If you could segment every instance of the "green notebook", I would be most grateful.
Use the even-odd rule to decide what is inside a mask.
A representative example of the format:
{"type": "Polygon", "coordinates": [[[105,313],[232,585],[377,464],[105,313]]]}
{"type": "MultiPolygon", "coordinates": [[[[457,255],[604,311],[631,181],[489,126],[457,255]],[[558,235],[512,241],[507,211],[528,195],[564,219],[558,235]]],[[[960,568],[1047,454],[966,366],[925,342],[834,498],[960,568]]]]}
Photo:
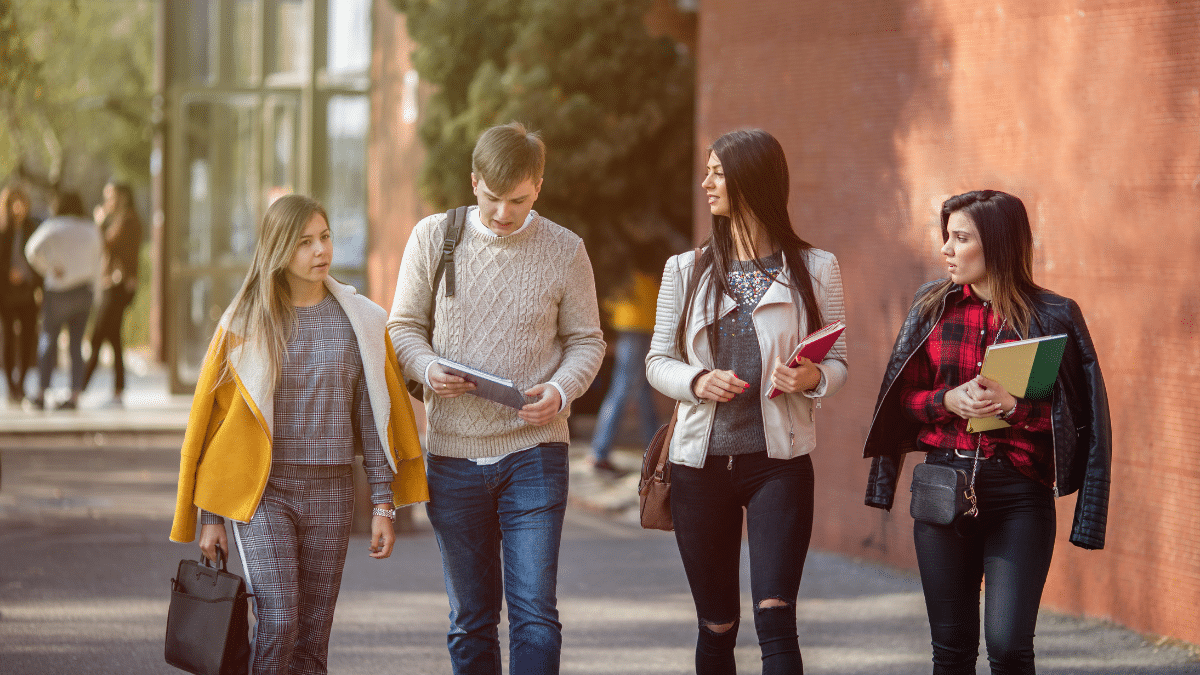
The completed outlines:
{"type": "MultiPolygon", "coordinates": [[[[1060,334],[993,345],[987,348],[981,371],[982,375],[998,382],[1013,396],[1029,399],[1047,399],[1052,392],[1065,347],[1067,335],[1060,334]]],[[[996,417],[970,419],[967,432],[973,433],[1009,427],[1009,423],[996,417]]]]}

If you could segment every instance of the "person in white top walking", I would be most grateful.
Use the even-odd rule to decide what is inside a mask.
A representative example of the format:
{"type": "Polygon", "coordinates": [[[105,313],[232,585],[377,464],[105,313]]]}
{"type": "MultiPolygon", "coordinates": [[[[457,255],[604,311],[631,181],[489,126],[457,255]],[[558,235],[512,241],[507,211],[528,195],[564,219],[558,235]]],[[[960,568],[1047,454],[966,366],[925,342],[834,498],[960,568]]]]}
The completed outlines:
{"type": "Polygon", "coordinates": [[[57,197],[52,206],[53,217],[45,221],[32,235],[26,245],[25,253],[31,267],[43,277],[42,331],[39,337],[38,352],[39,394],[31,402],[35,408],[43,409],[53,370],[58,358],[57,338],[64,326],[68,331],[71,365],[70,392],[67,399],[58,405],[59,409],[76,409],[84,375],[84,363],[81,350],[82,339],[92,306],[95,283],[100,270],[101,258],[101,244],[98,229],[92,221],[84,216],[82,200],[77,193],[67,192],[57,197]]]}

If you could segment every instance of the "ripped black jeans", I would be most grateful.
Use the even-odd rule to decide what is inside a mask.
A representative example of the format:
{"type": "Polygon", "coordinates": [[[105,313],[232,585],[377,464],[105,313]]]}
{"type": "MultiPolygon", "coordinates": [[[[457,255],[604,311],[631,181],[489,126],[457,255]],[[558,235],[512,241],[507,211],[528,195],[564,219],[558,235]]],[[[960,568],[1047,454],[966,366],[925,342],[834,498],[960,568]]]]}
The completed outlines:
{"type": "Polygon", "coordinates": [[[702,470],[672,463],[671,506],[676,538],[697,611],[699,626],[695,662],[697,675],[728,675],[736,672],[734,650],[740,617],[739,571],[744,509],[745,513],[755,625],[762,654],[763,675],[803,674],[803,667],[798,642],[795,605],[812,531],[814,494],[813,462],[807,455],[788,460],[770,459],[765,452],[732,457],[709,456],[702,470]]]}

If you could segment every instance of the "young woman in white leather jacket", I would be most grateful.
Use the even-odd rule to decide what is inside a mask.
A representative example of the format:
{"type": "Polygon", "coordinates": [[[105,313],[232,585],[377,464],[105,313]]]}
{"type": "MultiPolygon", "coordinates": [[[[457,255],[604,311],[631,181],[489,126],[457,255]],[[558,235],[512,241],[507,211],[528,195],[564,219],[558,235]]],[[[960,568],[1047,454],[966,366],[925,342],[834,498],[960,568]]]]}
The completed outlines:
{"type": "Polygon", "coordinates": [[[763,674],[803,673],[797,634],[795,604],[812,529],[814,475],[809,453],[815,448],[815,411],[823,397],[836,393],[847,380],[845,341],[841,337],[821,364],[806,360],[793,369],[783,363],[803,336],[844,316],[840,273],[835,256],[808,245],[794,232],[787,210],[789,183],[786,160],[778,140],[762,130],[741,130],[722,135],[709,149],[704,187],[713,217],[712,235],[697,259],[694,252],[671,257],[665,268],[658,301],[655,330],[647,362],[647,378],[655,388],[680,402],[670,452],[672,467],[672,514],[677,541],[699,617],[695,670],[701,675],[735,673],[734,649],[739,621],[739,564],[744,509],[747,528],[755,625],[762,653],[763,674]],[[773,385],[783,393],[773,399],[766,395],[773,385]]]}

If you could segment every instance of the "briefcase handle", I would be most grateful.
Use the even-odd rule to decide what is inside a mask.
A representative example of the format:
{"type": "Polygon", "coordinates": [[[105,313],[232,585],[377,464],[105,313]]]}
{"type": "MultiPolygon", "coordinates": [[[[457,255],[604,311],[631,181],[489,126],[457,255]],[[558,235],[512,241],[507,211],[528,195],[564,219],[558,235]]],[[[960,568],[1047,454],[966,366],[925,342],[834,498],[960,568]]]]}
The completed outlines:
{"type": "MultiPolygon", "coordinates": [[[[227,565],[227,556],[224,550],[218,545],[216,549],[220,565],[219,570],[222,572],[228,572],[227,565]]],[[[209,560],[207,556],[202,553],[201,556],[201,563],[206,567],[217,569],[216,564],[209,560]]]]}
{"type": "MultiPolygon", "coordinates": [[[[197,579],[202,575],[206,577],[211,577],[213,585],[215,585],[220,574],[223,573],[228,574],[226,552],[221,548],[217,546],[217,551],[219,562],[219,567],[202,553],[198,562],[198,567],[193,568],[192,573],[196,575],[197,579]]],[[[179,580],[172,578],[172,589],[178,591],[183,591],[184,587],[179,580]]]]}

